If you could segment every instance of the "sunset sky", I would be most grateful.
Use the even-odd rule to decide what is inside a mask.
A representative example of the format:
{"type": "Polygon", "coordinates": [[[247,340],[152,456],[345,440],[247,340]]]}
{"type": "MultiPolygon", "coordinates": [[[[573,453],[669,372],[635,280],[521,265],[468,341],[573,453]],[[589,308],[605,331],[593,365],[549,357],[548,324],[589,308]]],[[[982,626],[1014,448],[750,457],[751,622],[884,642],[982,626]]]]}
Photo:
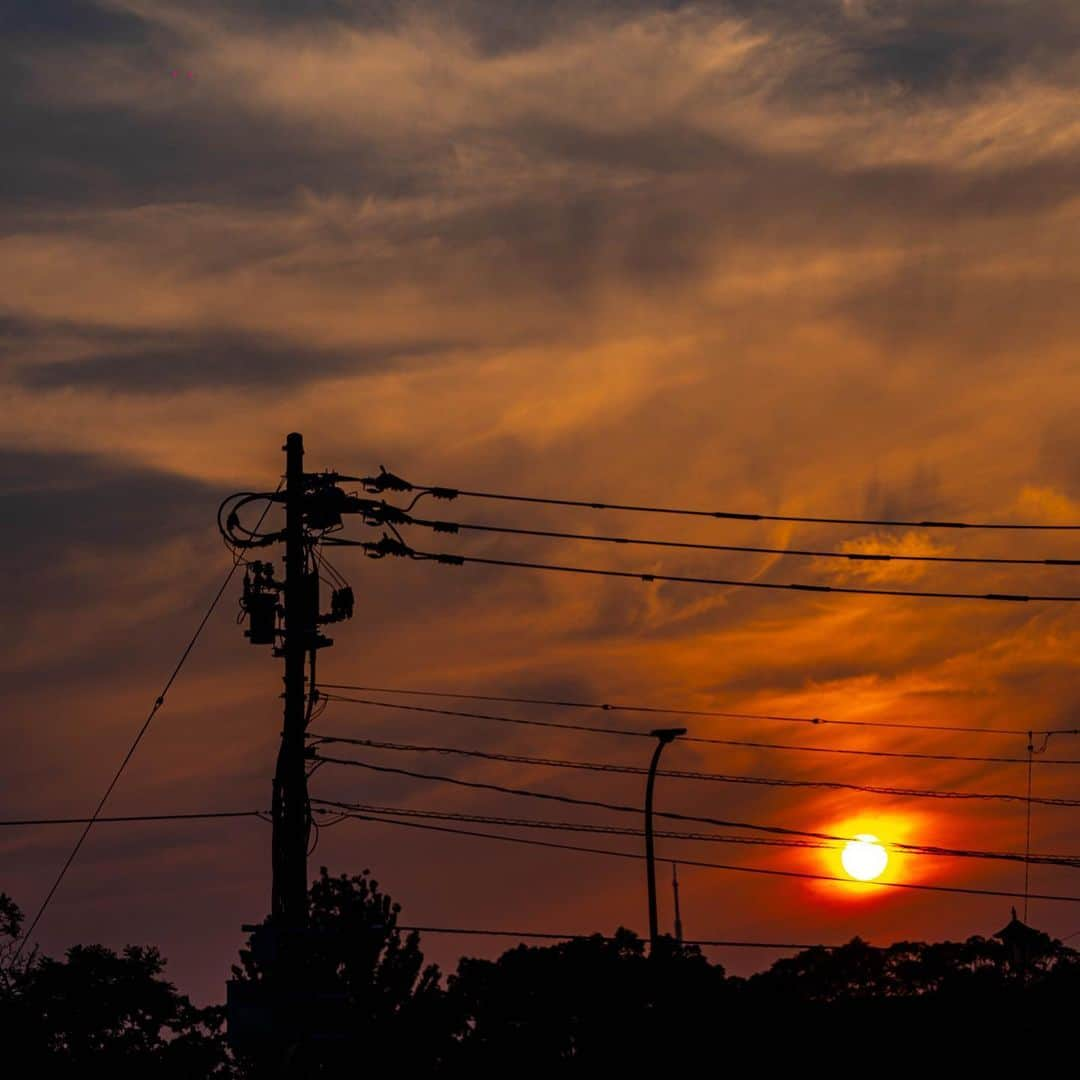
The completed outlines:
{"type": "MultiPolygon", "coordinates": [[[[285,432],[304,433],[309,467],[368,474],[381,464],[418,482],[546,496],[783,514],[1064,524],[1080,522],[1080,304],[1080,7],[1072,0],[757,0],[694,4],[591,0],[464,0],[460,2],[51,0],[10,5],[0,17],[3,155],[0,171],[0,513],[5,580],[0,817],[81,816],[91,811],[230,564],[213,519],[224,494],[276,486],[285,432]]],[[[357,593],[357,614],[319,659],[323,681],[846,719],[1000,728],[1080,728],[1077,606],[806,595],[366,559],[349,551],[334,559],[357,593]]],[[[269,825],[246,821],[96,827],[35,935],[48,952],[82,941],[159,943],[180,987],[218,1001],[245,924],[264,917],[269,899],[269,825]]],[[[641,864],[349,821],[323,832],[311,869],[372,870],[415,924],[561,931],[647,929],[641,864]]],[[[113,814],[266,808],[280,724],[280,664],[235,626],[235,582],[106,808],[113,814]]],[[[954,938],[994,932],[1009,920],[1010,899],[844,886],[685,867],[680,876],[687,937],[808,942],[954,938]]],[[[1080,569],[848,562],[416,532],[416,545],[503,558],[684,575],[921,590],[1080,594],[1080,569]]],[[[660,779],[657,808],[808,830],[870,833],[905,843],[1023,851],[1023,805],[660,779]]],[[[791,526],[643,516],[464,501],[426,507],[454,520],[719,543],[885,552],[1077,558],[1076,534],[791,526]]],[[[1024,766],[789,753],[683,743],[665,751],[669,768],[936,789],[1023,793],[1024,766]]],[[[316,727],[326,733],[645,766],[648,743],[332,703],[316,727]]],[[[326,765],[311,780],[317,796],[454,812],[636,825],[636,819],[326,765]]],[[[1023,758],[1026,739],[689,717],[691,734],[812,746],[1023,758]]],[[[592,799],[640,803],[642,778],[375,750],[341,756],[592,799]]],[[[33,913],[79,831],[5,828],[0,888],[33,913]]],[[[907,856],[889,865],[891,880],[1020,891],[1021,864],[907,856]]],[[[660,855],[834,874],[837,853],[666,840],[660,855]]],[[[1078,808],[1036,807],[1030,843],[1036,852],[1079,854],[1078,808]]],[[[444,703],[448,708],[649,729],[651,717],[444,703]]],[[[1080,930],[1080,904],[1032,902],[1028,921],[1058,937],[1080,930]]],[[[461,953],[494,955],[505,942],[425,937],[425,953],[451,969],[461,953]]],[[[1080,798],[1077,767],[1036,765],[1035,795],[1080,798]]],[[[1034,866],[1032,891],[1080,896],[1077,869],[1034,866]]],[[[633,839],[529,833],[542,839],[637,851],[633,839]]],[[[719,950],[709,955],[745,974],[777,955],[719,950]]],[[[1080,760],[1080,738],[1060,736],[1044,756],[1080,760]]],[[[661,868],[661,922],[671,927],[667,864],[661,868]]]]}

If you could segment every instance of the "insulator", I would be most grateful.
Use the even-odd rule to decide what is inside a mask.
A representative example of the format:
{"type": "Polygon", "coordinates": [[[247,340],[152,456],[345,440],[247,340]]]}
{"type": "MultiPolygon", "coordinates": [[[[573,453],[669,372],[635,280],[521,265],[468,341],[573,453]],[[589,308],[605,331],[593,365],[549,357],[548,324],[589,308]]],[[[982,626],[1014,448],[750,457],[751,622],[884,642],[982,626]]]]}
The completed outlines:
{"type": "Polygon", "coordinates": [[[387,471],[384,466],[380,465],[380,473],[378,477],[364,477],[362,482],[365,490],[375,493],[379,493],[387,490],[403,492],[412,490],[414,485],[387,471]]]}

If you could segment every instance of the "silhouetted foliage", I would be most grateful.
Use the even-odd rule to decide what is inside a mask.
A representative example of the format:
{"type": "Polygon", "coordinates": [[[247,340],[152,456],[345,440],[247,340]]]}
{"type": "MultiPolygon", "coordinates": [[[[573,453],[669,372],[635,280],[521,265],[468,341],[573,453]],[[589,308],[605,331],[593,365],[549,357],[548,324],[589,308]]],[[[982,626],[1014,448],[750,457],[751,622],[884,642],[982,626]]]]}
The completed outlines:
{"type": "Polygon", "coordinates": [[[972,998],[1021,990],[1029,991],[1067,976],[1075,968],[1079,954],[1041,933],[1031,931],[1036,947],[1023,965],[1018,965],[1006,943],[994,938],[972,937],[963,942],[901,942],[885,947],[873,947],[857,938],[837,949],[813,948],[777,962],[767,971],[750,978],[747,988],[748,996],[764,995],[774,1002],[788,1001],[835,1004],[846,1001],[943,996],[972,998]]]}
{"type": "Polygon", "coordinates": [[[943,1069],[947,1060],[968,1070],[985,1069],[997,1074],[1007,1061],[1021,1061],[1025,1047],[1038,1045],[1051,1025],[1071,1021],[1080,987],[1080,954],[1038,932],[1021,926],[1028,949],[1020,956],[1006,941],[976,936],[961,942],[902,942],[875,948],[857,938],[837,949],[814,948],[782,960],[747,981],[739,1001],[740,1026],[745,1032],[754,1030],[756,1019],[764,1015],[784,1028],[791,1045],[806,1047],[820,1040],[822,1032],[843,1032],[844,1051],[855,1060],[880,1058],[886,1034],[890,1064],[918,1064],[943,1069]]]}
{"type": "Polygon", "coordinates": [[[665,938],[654,957],[646,957],[643,942],[632,932],[620,928],[610,940],[598,935],[545,947],[518,946],[492,961],[463,958],[447,992],[458,1025],[454,1061],[460,1067],[511,1072],[527,1061],[530,1068],[559,1069],[571,1066],[592,1071],[613,1068],[635,1070],[648,1058],[670,1053],[672,1039],[682,1040],[709,1029],[714,1015],[729,995],[722,966],[710,964],[696,948],[681,948],[665,938]]]}
{"type": "MultiPolygon", "coordinates": [[[[359,876],[330,876],[323,867],[309,892],[309,929],[304,936],[307,1000],[292,999],[289,1008],[296,1023],[304,1074],[315,1076],[354,1070],[359,1061],[430,1071],[440,1058],[448,1026],[443,1016],[444,1001],[437,967],[425,966],[418,935],[397,929],[399,908],[365,869],[359,876]]],[[[262,927],[240,953],[241,965],[232,969],[236,981],[256,987],[251,999],[272,1013],[275,985],[288,1002],[288,987],[281,987],[281,944],[269,926],[262,927]]],[[[281,1046],[272,1040],[241,1055],[250,1076],[274,1075],[281,1046]]]]}
{"type": "Polygon", "coordinates": [[[505,1074],[523,1067],[558,1074],[594,1075],[611,1068],[632,1075],[721,1058],[743,1062],[750,1070],[819,1067],[838,1056],[851,1065],[876,1063],[922,1067],[950,1060],[995,1071],[1005,1059],[1017,1059],[1049,1023],[1068,1024],[1080,991],[1080,954],[1013,920],[1017,935],[935,944],[904,942],[877,949],[857,938],[837,949],[813,948],[781,961],[751,979],[731,978],[692,949],[680,949],[668,938],[651,958],[635,935],[621,929],[610,942],[598,936],[541,948],[518,946],[494,961],[463,959],[447,990],[456,1022],[453,1066],[477,1075],[505,1074]]]}
{"type": "MultiPolygon", "coordinates": [[[[233,1059],[226,1050],[221,1033],[222,1009],[198,1009],[163,978],[163,961],[155,949],[130,946],[119,953],[100,946],[74,946],[62,961],[38,957],[6,970],[0,989],[0,1035],[26,1075],[191,1078],[342,1077],[377,1070],[408,1076],[640,1075],[648,1069],[668,1074],[702,1062],[742,1064],[743,1071],[816,1070],[827,1062],[924,1069],[997,1072],[1037,1047],[1049,1029],[1070,1030],[1080,990],[1080,954],[1015,919],[993,936],[941,943],[903,942],[876,948],[857,938],[837,949],[809,948],[748,979],[729,977],[697,950],[662,938],[653,956],[628,929],[541,947],[519,945],[493,960],[463,958],[444,990],[436,967],[425,964],[418,934],[398,928],[399,908],[369,875],[331,877],[324,868],[309,891],[310,928],[299,936],[303,978],[293,981],[282,963],[283,940],[266,924],[254,934],[234,971],[239,1003],[264,1024],[233,1059]]],[[[0,949],[10,953],[23,919],[17,905],[0,893],[0,949]]]]}
{"type": "Polygon", "coordinates": [[[6,939],[2,947],[7,947],[7,943],[17,938],[23,919],[23,915],[17,904],[5,893],[0,893],[0,940],[6,939]]]}
{"type": "Polygon", "coordinates": [[[23,913],[14,900],[5,893],[0,893],[0,1001],[6,1002],[11,992],[14,970],[15,955],[23,917],[23,913]]]}
{"type": "MultiPolygon", "coordinates": [[[[0,1000],[0,1025],[7,1054],[20,1063],[21,1075],[56,1077],[106,1076],[118,1080],[152,1077],[174,1080],[234,1076],[222,1033],[223,1009],[199,1009],[162,977],[164,962],[156,949],[128,946],[120,954],[101,946],[74,946],[62,960],[32,956],[16,968],[6,965],[0,1000]]],[[[7,896],[0,896],[0,934],[13,944],[22,922],[21,912],[7,896]]]]}

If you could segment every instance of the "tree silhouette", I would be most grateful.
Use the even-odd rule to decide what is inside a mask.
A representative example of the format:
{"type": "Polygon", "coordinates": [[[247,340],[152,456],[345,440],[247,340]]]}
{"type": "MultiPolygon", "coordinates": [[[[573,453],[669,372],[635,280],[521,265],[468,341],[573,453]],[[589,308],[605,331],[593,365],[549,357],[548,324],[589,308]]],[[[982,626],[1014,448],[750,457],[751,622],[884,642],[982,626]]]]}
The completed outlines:
{"type": "MultiPolygon", "coordinates": [[[[5,893],[0,893],[0,1008],[6,1018],[7,1004],[14,993],[15,965],[15,958],[18,940],[23,919],[23,913],[13,899],[5,893]]],[[[30,963],[34,959],[31,952],[30,963]]]]}
{"type": "MultiPolygon", "coordinates": [[[[102,1075],[121,1080],[152,1076],[170,1080],[195,1077],[222,1078],[235,1075],[222,1033],[223,1011],[219,1008],[199,1009],[162,977],[165,965],[157,949],[129,946],[119,953],[99,945],[71,947],[63,960],[32,956],[17,968],[7,965],[0,993],[0,1030],[8,1057],[20,1062],[24,1074],[63,1078],[102,1075]]],[[[15,903],[5,895],[0,896],[0,933],[10,950],[20,928],[22,915],[15,903]]]]}
{"type": "MultiPolygon", "coordinates": [[[[37,957],[6,968],[0,986],[0,1038],[26,1075],[64,1078],[103,1074],[114,1080],[154,1077],[164,1080],[344,1076],[379,1069],[407,1076],[589,1075],[681,1071],[701,1061],[738,1062],[748,1071],[806,1070],[838,1057],[848,1064],[877,1063],[929,1070],[997,1073],[1044,1043],[1047,1030],[1069,1031],[1080,994],[1080,954],[1015,919],[993,936],[941,943],[901,942],[878,948],[856,938],[840,948],[809,948],[748,979],[730,977],[697,950],[662,937],[651,956],[638,936],[625,929],[542,947],[517,946],[493,960],[463,958],[444,991],[437,967],[425,965],[418,934],[398,928],[399,908],[369,874],[330,876],[324,867],[309,891],[309,926],[299,938],[303,966],[281,966],[281,941],[269,923],[255,930],[233,973],[242,999],[263,1004],[270,1022],[231,1058],[221,1035],[222,1009],[198,1009],[163,978],[164,962],[155,948],[129,946],[118,953],[101,946],[73,946],[62,960],[37,957]]],[[[0,950],[10,959],[23,916],[11,899],[0,893],[0,950]]]]}
{"type": "Polygon", "coordinates": [[[274,1009],[275,995],[294,1014],[298,1045],[283,1047],[281,1038],[265,1038],[260,1045],[241,1047],[241,1055],[250,1076],[274,1076],[281,1053],[289,1054],[299,1075],[317,1076],[353,1070],[359,1061],[430,1071],[442,1057],[448,1033],[438,967],[425,965],[418,934],[401,931],[396,925],[400,906],[382,891],[366,869],[359,876],[330,876],[324,866],[309,892],[309,928],[303,939],[305,993],[300,998],[282,980],[279,945],[268,923],[255,932],[240,954],[240,965],[233,968],[234,979],[266,1010],[274,1009]]]}
{"type": "Polygon", "coordinates": [[[1038,931],[1029,931],[1036,946],[1023,970],[1019,969],[1005,941],[975,935],[962,942],[900,942],[884,947],[872,947],[858,938],[835,950],[816,947],[777,962],[767,971],[754,976],[748,981],[747,996],[765,995],[777,1003],[786,1000],[832,1004],[847,1001],[944,996],[972,999],[992,995],[1004,995],[1070,976],[1077,963],[1079,954],[1038,931]]]}
{"type": "Polygon", "coordinates": [[[455,1015],[457,1035],[454,1061],[460,1069],[512,1071],[524,1062],[537,1069],[624,1069],[634,1076],[647,1060],[664,1055],[714,1029],[713,1017],[728,995],[723,968],[709,963],[697,949],[679,947],[669,938],[663,938],[655,956],[646,957],[644,943],[630,931],[620,928],[610,940],[599,935],[544,947],[518,946],[492,961],[463,958],[448,987],[449,1003],[455,1015]]]}
{"type": "Polygon", "coordinates": [[[7,947],[8,941],[14,941],[18,936],[23,918],[23,914],[14,900],[5,893],[0,893],[0,939],[8,939],[2,947],[7,947]]]}
{"type": "Polygon", "coordinates": [[[737,1014],[741,1032],[762,1034],[761,1016],[785,1031],[787,1048],[819,1046],[824,1035],[841,1040],[845,1053],[853,1060],[877,1061],[887,1036],[889,1065],[895,1069],[902,1062],[935,1069],[935,1075],[954,1063],[968,1074],[981,1068],[996,1076],[1011,1061],[1024,1066],[1024,1047],[1038,1047],[1054,1025],[1070,1025],[1080,991],[1080,954],[1036,931],[1024,927],[1027,943],[1035,947],[1021,967],[1007,941],[977,936],[962,942],[900,942],[876,949],[857,938],[837,949],[814,948],[776,962],[769,970],[749,978],[739,996],[737,1014]]]}

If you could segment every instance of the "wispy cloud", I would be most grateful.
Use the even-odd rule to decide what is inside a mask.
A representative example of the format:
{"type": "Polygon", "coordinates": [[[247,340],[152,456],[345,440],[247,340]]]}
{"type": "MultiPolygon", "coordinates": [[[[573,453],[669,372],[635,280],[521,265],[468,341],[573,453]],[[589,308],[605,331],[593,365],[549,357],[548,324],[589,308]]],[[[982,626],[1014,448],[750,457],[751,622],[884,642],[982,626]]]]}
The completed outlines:
{"type": "MultiPolygon", "coordinates": [[[[391,468],[425,482],[755,512],[1075,521],[1080,500],[1080,447],[1075,432],[1080,146],[1077,75],[1080,17],[1073,3],[990,0],[735,0],[722,4],[554,2],[230,4],[121,0],[94,5],[24,5],[4,24],[5,168],[0,184],[0,442],[9,533],[0,546],[16,576],[4,731],[36,765],[12,790],[20,812],[90,801],[129,714],[149,695],[226,563],[211,520],[220,494],[277,483],[283,432],[304,430],[312,467],[391,468]]],[[[1076,619],[1063,609],[829,598],[368,561],[341,556],[364,615],[336,632],[324,669],[352,679],[668,702],[849,718],[1046,726],[1075,720],[1076,619]]],[[[138,799],[263,800],[276,730],[276,674],[223,622],[146,756],[138,799]]],[[[1075,591],[1072,571],[848,563],[487,537],[455,544],[501,556],[752,580],[1075,591]]],[[[865,551],[1074,556],[1067,538],[786,528],[520,510],[462,501],[439,510],[465,519],[696,540],[865,551]]],[[[897,904],[810,912],[799,894],[741,884],[725,896],[723,937],[776,918],[824,935],[967,933],[979,913],[897,904]]],[[[673,785],[663,797],[684,808],[822,827],[873,805],[673,785]]],[[[875,783],[1015,785],[1015,776],[746,755],[745,771],[874,777],[875,783]]],[[[925,841],[1011,846],[1021,837],[1009,815],[921,814],[909,814],[925,841]]],[[[573,926],[637,918],[635,884],[592,879],[573,926]]],[[[571,870],[556,864],[536,895],[517,898],[539,926],[565,913],[571,870]]],[[[931,748],[932,738],[824,728],[802,734],[844,745],[931,748]]],[[[93,911],[59,902],[56,935],[80,936],[118,900],[97,897],[93,911]]],[[[439,914],[479,922],[497,900],[447,888],[439,914]]],[[[391,875],[425,896],[407,845],[375,846],[391,875]]],[[[28,846],[12,889],[32,894],[52,851],[28,846]]],[[[237,922],[257,917],[254,856],[236,887],[237,922]]],[[[132,845],[182,884],[187,865],[146,838],[132,845]]],[[[1048,814],[1038,825],[1044,846],[1076,847],[1065,822],[1048,814]]],[[[376,782],[383,796],[440,802],[423,785],[376,782]]],[[[461,850],[462,879],[484,872],[483,852],[461,850]]],[[[698,883],[702,933],[719,892],[698,883]]],[[[991,883],[978,867],[938,869],[959,881],[991,883]]],[[[329,854],[351,860],[355,843],[326,838],[329,854]]],[[[444,803],[496,810],[477,797],[443,794],[444,803]]],[[[127,912],[140,935],[157,936],[145,912],[127,912]]],[[[418,717],[407,730],[422,738],[437,730],[418,717]]]]}

